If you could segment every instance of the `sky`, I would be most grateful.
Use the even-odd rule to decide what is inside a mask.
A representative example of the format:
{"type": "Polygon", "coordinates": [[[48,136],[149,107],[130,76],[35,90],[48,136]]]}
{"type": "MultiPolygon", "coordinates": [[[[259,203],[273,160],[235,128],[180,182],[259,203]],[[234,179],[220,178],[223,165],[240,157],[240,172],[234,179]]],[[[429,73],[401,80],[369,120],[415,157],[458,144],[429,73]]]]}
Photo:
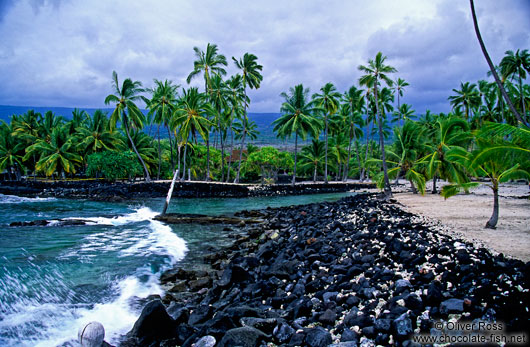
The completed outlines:
{"type": "MultiPolygon", "coordinates": [[[[161,80],[168,79],[187,88],[186,78],[193,68],[195,46],[205,51],[207,43],[215,43],[228,60],[228,76],[238,72],[231,58],[240,58],[247,52],[255,54],[263,68],[263,80],[259,89],[250,91],[250,112],[279,112],[282,99],[279,94],[300,83],[315,93],[327,82],[332,82],[341,93],[358,84],[360,63],[366,65],[380,50],[387,58],[386,63],[399,71],[390,77],[405,79],[410,85],[405,89],[402,102],[411,104],[419,115],[429,109],[434,112],[447,112],[451,109],[447,99],[462,82],[486,79],[488,68],[475,35],[468,0],[321,0],[214,1],[190,0],[112,0],[0,0],[0,105],[74,107],[104,107],[104,97],[113,92],[111,82],[112,70],[117,71],[120,81],[128,77],[142,82],[145,87],[152,87],[154,78],[161,80]]],[[[507,50],[530,49],[530,0],[474,0],[483,38],[493,61],[499,63],[507,50]]],[[[203,88],[204,83],[199,76],[190,85],[203,88]]]]}

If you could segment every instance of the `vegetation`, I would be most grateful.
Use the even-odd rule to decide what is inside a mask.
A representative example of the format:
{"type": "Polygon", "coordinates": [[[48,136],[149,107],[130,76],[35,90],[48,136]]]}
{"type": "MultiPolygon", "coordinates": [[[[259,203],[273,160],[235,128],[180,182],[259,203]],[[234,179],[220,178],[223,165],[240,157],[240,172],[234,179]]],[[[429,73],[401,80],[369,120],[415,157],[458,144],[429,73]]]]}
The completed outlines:
{"type": "MultiPolygon", "coordinates": [[[[420,116],[406,100],[405,89],[410,85],[402,78],[391,80],[390,76],[397,70],[385,62],[387,58],[380,52],[366,64],[358,67],[362,74],[357,85],[352,85],[345,91],[339,91],[333,83],[327,83],[310,97],[310,90],[299,84],[282,93],[281,115],[271,125],[276,136],[282,139],[294,139],[294,148],[286,152],[272,147],[259,148],[249,143],[259,136],[256,123],[248,119],[247,113],[250,103],[248,89],[258,89],[263,79],[261,66],[256,55],[245,53],[241,59],[232,58],[239,73],[226,77],[227,60],[215,44],[208,44],[205,51],[195,47],[195,60],[187,82],[198,76],[204,78],[204,88],[181,87],[168,80],[154,80],[152,88],[143,88],[141,82],[128,78],[119,83],[117,73],[113,72],[111,81],[112,93],[105,98],[105,103],[115,105],[110,115],[100,110],[91,114],[75,109],[69,120],[50,111],[42,114],[29,111],[0,124],[0,167],[5,179],[16,180],[40,176],[56,179],[79,177],[95,177],[109,180],[145,178],[172,179],[172,185],[185,179],[269,183],[276,181],[280,173],[292,176],[292,185],[299,178],[315,181],[360,179],[372,178],[383,190],[387,198],[392,195],[390,179],[406,178],[416,192],[426,193],[428,181],[432,180],[432,193],[438,193],[438,180],[449,182],[442,190],[442,196],[449,197],[460,191],[467,191],[479,182],[490,186],[494,194],[494,211],[486,227],[495,227],[499,215],[498,184],[514,178],[527,178],[530,171],[530,111],[530,86],[526,83],[530,70],[530,55],[526,49],[507,51],[497,67],[490,65],[491,80],[461,81],[448,97],[452,110],[449,114],[427,112],[420,116]],[[140,111],[145,103],[146,113],[140,111]]],[[[474,21],[485,56],[489,58],[479,35],[477,20],[473,10],[474,21]]]]}

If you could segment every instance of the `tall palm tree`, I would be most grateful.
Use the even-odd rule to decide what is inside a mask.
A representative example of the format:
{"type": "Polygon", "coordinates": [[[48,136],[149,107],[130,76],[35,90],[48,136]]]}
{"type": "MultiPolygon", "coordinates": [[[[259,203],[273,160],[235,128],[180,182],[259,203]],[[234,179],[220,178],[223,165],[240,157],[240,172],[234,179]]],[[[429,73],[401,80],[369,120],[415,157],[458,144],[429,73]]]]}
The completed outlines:
{"type": "MultiPolygon", "coordinates": [[[[233,123],[235,119],[242,119],[244,115],[244,109],[243,104],[247,102],[247,100],[244,89],[242,76],[239,73],[230,77],[226,82],[227,88],[229,92],[228,101],[230,109],[229,119],[227,121],[231,136],[230,155],[231,156],[234,150],[234,136],[235,132],[233,127],[233,123]]],[[[230,167],[227,173],[226,183],[230,181],[230,167]]]]}
{"type": "MultiPolygon", "coordinates": [[[[397,96],[397,106],[398,110],[399,110],[401,106],[400,101],[400,97],[403,97],[403,94],[405,87],[409,86],[409,83],[404,80],[405,79],[399,78],[395,81],[394,89],[395,93],[397,96]]],[[[405,119],[404,121],[403,119],[403,125],[404,123],[405,119]]]]}
{"type": "MultiPolygon", "coordinates": [[[[246,52],[243,57],[238,60],[234,57],[232,58],[237,68],[241,70],[241,75],[242,77],[244,96],[243,124],[245,125],[248,123],[246,110],[248,105],[247,101],[248,99],[246,90],[247,84],[250,89],[259,89],[263,77],[260,72],[262,71],[263,67],[257,63],[257,56],[246,52]]],[[[238,183],[240,178],[240,174],[242,155],[242,151],[247,131],[244,129],[241,145],[240,156],[238,166],[237,175],[234,182],[238,183]]]]}
{"type": "Polygon", "coordinates": [[[469,82],[462,83],[461,81],[460,90],[454,88],[453,91],[457,94],[449,97],[450,103],[454,108],[464,107],[466,121],[469,121],[470,115],[470,111],[475,109],[480,106],[481,100],[479,92],[476,85],[469,82]]]}
{"type": "Polygon", "coordinates": [[[325,154],[325,162],[324,179],[325,183],[328,183],[328,127],[329,120],[328,118],[333,116],[338,110],[339,106],[339,102],[341,95],[336,89],[334,85],[330,82],[328,82],[320,89],[321,93],[315,93],[312,97],[316,106],[320,108],[324,114],[324,120],[325,154]]]}
{"type": "Polygon", "coordinates": [[[314,115],[315,109],[313,105],[308,99],[309,89],[304,89],[303,85],[299,84],[289,90],[289,94],[284,92],[280,95],[285,99],[280,109],[283,114],[273,122],[274,127],[273,130],[279,137],[289,137],[295,134],[295,144],[294,167],[292,181],[292,185],[295,186],[297,163],[297,149],[299,136],[305,141],[307,134],[318,134],[318,124],[314,115]]]}
{"type": "Polygon", "coordinates": [[[115,129],[118,121],[120,121],[130,142],[132,147],[143,167],[146,182],[150,182],[151,180],[147,166],[138,152],[131,136],[130,132],[130,128],[141,129],[145,121],[145,117],[134,101],[145,100],[140,94],[144,92],[144,90],[140,81],[133,81],[129,78],[125,79],[120,87],[117,73],[113,70],[112,77],[112,86],[114,89],[114,94],[109,94],[105,99],[105,104],[115,103],[117,105],[111,114],[109,126],[111,132],[115,129]]]}
{"type": "Polygon", "coordinates": [[[158,166],[157,179],[160,179],[161,158],[160,129],[161,124],[167,126],[170,144],[170,153],[172,165],[172,170],[174,169],[173,154],[173,148],[172,144],[171,133],[168,126],[171,115],[175,107],[178,85],[174,85],[171,80],[160,81],[156,79],[154,79],[155,88],[147,90],[152,94],[152,96],[147,106],[149,110],[148,116],[154,116],[153,121],[157,126],[158,148],[158,166]]]}
{"type": "Polygon", "coordinates": [[[404,125],[405,121],[414,119],[415,117],[414,113],[415,113],[411,105],[407,104],[402,104],[398,109],[398,110],[394,112],[394,117],[392,118],[392,122],[398,121],[402,121],[404,125]]]}
{"type": "Polygon", "coordinates": [[[18,140],[13,131],[13,124],[7,124],[2,120],[0,123],[0,172],[6,169],[10,178],[13,170],[18,181],[24,167],[22,161],[23,156],[26,145],[23,141],[18,140]]]}
{"type": "MultiPolygon", "coordinates": [[[[39,120],[41,116],[39,113],[35,113],[34,110],[29,110],[22,115],[18,117],[13,117],[11,124],[14,136],[21,141],[24,142],[26,147],[29,146],[37,141],[39,137],[39,120]]],[[[34,181],[36,178],[36,172],[35,167],[37,160],[36,156],[31,157],[31,167],[29,168],[33,170],[33,175],[34,181]]]]}
{"type": "MultiPolygon", "coordinates": [[[[179,128],[181,138],[184,138],[184,166],[182,180],[185,176],[186,166],[186,153],[190,137],[195,138],[199,135],[204,139],[208,137],[208,130],[211,125],[210,121],[206,118],[206,114],[212,111],[206,95],[199,93],[197,88],[193,87],[187,90],[183,90],[182,95],[178,101],[171,120],[170,126],[174,129],[179,128]]],[[[179,174],[179,170],[175,170],[168,194],[161,215],[165,214],[169,205],[175,182],[179,174]]]]}
{"type": "MultiPolygon", "coordinates": [[[[226,70],[222,67],[227,65],[227,61],[225,56],[218,53],[218,49],[217,45],[208,43],[205,52],[196,47],[193,48],[195,52],[196,59],[194,62],[194,68],[187,78],[187,83],[189,84],[193,78],[197,76],[202,72],[204,77],[205,87],[205,93],[210,96],[211,90],[211,82],[212,74],[222,76],[226,75],[226,70]]],[[[205,140],[207,148],[207,160],[206,181],[210,181],[210,161],[209,159],[210,155],[209,146],[210,148],[209,136],[206,136],[205,140]]],[[[209,115],[205,116],[209,119],[209,115]]]]}
{"type": "Polygon", "coordinates": [[[516,77],[518,81],[520,97],[520,103],[522,112],[522,116],[527,120],[526,110],[525,106],[524,97],[524,91],[522,81],[524,79],[526,79],[526,74],[530,72],[530,54],[527,49],[521,50],[523,51],[517,50],[515,54],[513,51],[509,50],[505,52],[506,56],[501,60],[500,65],[501,71],[503,76],[515,78],[516,77]]]}
{"type": "Polygon", "coordinates": [[[470,4],[473,22],[475,31],[479,44],[487,62],[491,72],[494,77],[495,81],[505,100],[508,106],[516,118],[520,122],[527,127],[530,127],[529,123],[524,119],[521,116],[515,108],[504,87],[502,81],[501,81],[488,53],[479,30],[478,22],[476,14],[473,0],[470,0],[470,4]]]}
{"type": "Polygon", "coordinates": [[[348,156],[346,163],[345,173],[343,181],[346,181],[349,170],[349,164],[351,156],[351,148],[352,140],[354,141],[357,160],[360,175],[362,171],[357,136],[362,137],[362,128],[364,125],[364,121],[361,114],[366,111],[365,104],[365,100],[362,94],[364,90],[358,89],[354,86],[351,86],[348,91],[343,94],[343,99],[346,103],[343,111],[348,115],[348,133],[349,137],[348,156]]]}
{"type": "Polygon", "coordinates": [[[398,71],[393,67],[385,64],[386,56],[383,56],[381,52],[378,52],[374,60],[370,59],[367,66],[361,65],[357,68],[366,74],[359,79],[360,84],[368,87],[372,87],[374,91],[374,96],[377,116],[378,120],[379,136],[380,145],[382,153],[382,162],[384,178],[384,189],[385,197],[388,198],[392,196],[392,193],[388,176],[388,171],[387,167],[383,133],[382,116],[379,108],[378,89],[381,81],[385,82],[387,85],[392,86],[392,80],[387,75],[398,71]]]}

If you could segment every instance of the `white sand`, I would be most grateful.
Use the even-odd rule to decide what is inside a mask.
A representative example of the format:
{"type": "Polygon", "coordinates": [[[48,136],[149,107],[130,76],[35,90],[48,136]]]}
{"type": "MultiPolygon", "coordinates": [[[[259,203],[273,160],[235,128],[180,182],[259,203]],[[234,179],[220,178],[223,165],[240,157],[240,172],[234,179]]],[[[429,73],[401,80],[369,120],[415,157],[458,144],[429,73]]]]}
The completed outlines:
{"type": "MultiPolygon", "coordinates": [[[[404,206],[405,210],[439,221],[460,237],[474,243],[478,246],[484,246],[498,253],[525,261],[530,261],[530,202],[528,198],[530,194],[528,185],[522,183],[518,184],[502,184],[499,193],[499,204],[500,208],[497,229],[493,230],[484,227],[493,212],[493,194],[491,189],[483,184],[469,194],[459,194],[446,200],[439,195],[433,195],[429,191],[423,196],[410,194],[407,185],[393,191],[405,191],[394,193],[395,199],[404,206]]],[[[431,186],[430,181],[427,187],[430,191],[431,186]]]]}

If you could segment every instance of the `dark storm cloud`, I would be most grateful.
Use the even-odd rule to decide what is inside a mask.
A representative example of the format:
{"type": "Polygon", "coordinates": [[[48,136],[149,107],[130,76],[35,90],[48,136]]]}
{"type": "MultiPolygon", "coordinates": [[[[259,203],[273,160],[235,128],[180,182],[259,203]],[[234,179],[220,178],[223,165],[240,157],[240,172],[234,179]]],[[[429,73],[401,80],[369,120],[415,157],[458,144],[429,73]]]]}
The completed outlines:
{"type": "MultiPolygon", "coordinates": [[[[0,60],[0,104],[59,106],[103,106],[103,100],[110,91],[110,77],[113,70],[118,72],[120,79],[131,77],[151,87],[153,78],[170,80],[187,87],[185,79],[193,67],[194,45],[204,50],[208,42],[218,44],[220,51],[229,60],[228,75],[236,73],[231,57],[239,58],[246,52],[256,53],[263,68],[264,79],[260,89],[248,92],[252,99],[251,110],[257,112],[277,112],[282,101],[278,94],[301,82],[314,93],[327,82],[333,82],[341,92],[356,83],[361,73],[356,69],[381,50],[388,58],[388,62],[400,71],[395,77],[403,77],[412,85],[406,89],[404,100],[421,112],[428,108],[434,111],[448,111],[447,96],[463,81],[486,78],[486,65],[474,35],[467,1],[341,1],[231,1],[133,1],[5,1],[0,3],[0,60]]],[[[488,0],[476,4],[483,35],[494,61],[501,59],[505,50],[530,47],[529,6],[524,0],[511,2],[509,7],[503,2],[488,0]]],[[[197,77],[191,85],[202,87],[203,81],[197,77]]]]}

